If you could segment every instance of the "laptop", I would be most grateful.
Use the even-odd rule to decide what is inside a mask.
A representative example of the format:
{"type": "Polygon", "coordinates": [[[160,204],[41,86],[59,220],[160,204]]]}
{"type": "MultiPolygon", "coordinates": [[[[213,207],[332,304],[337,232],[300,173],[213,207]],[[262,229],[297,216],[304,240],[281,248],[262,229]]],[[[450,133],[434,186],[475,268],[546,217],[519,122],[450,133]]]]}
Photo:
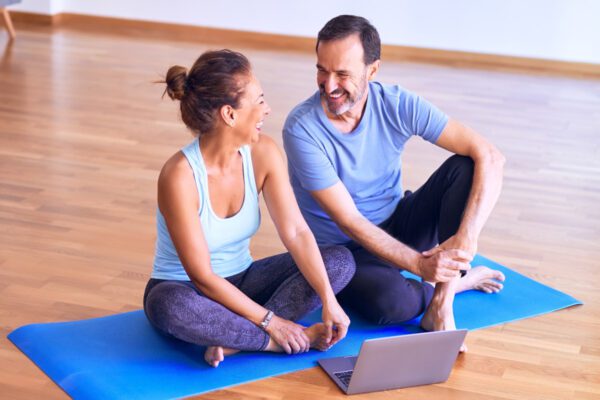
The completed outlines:
{"type": "Polygon", "coordinates": [[[445,382],[448,378],[467,333],[466,329],[457,330],[428,332],[374,339],[365,340],[361,346],[358,356],[338,357],[318,360],[318,363],[337,385],[347,394],[354,394],[445,382]]]}

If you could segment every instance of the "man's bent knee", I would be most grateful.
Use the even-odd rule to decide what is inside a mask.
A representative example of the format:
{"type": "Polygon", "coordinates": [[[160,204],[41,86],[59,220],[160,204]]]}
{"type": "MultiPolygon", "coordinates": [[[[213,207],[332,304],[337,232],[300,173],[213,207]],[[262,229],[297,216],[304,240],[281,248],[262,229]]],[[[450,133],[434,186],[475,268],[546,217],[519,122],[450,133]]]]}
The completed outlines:
{"type": "Polygon", "coordinates": [[[473,160],[469,157],[455,154],[446,160],[445,164],[449,167],[450,172],[453,174],[457,173],[468,177],[472,177],[474,172],[474,164],[473,160]]]}
{"type": "Polygon", "coordinates": [[[421,314],[424,310],[424,305],[418,304],[409,304],[389,298],[383,298],[383,296],[377,296],[378,298],[374,299],[370,313],[367,317],[373,322],[382,325],[399,324],[413,319],[421,314]]]}

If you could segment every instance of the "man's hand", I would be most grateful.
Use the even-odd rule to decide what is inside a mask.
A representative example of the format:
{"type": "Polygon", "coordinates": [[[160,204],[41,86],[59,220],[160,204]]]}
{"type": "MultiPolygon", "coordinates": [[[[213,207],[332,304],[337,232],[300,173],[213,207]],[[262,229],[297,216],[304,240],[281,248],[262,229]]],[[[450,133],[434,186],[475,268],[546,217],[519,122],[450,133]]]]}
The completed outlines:
{"type": "Polygon", "coordinates": [[[323,305],[322,320],[327,329],[327,335],[325,339],[329,347],[334,345],[346,336],[350,322],[349,318],[337,301],[334,297],[332,302],[323,305]]]}
{"type": "MultiPolygon", "coordinates": [[[[471,257],[467,260],[470,262],[475,255],[477,251],[477,245],[478,247],[477,239],[472,239],[466,236],[457,233],[449,238],[438,246],[424,253],[432,254],[431,255],[438,251],[456,249],[465,251],[469,253],[471,257]]],[[[464,259],[465,261],[468,259],[464,259]]]]}
{"type": "Polygon", "coordinates": [[[291,321],[279,317],[274,315],[266,329],[266,331],[273,340],[288,354],[294,354],[308,351],[310,348],[310,341],[308,337],[304,332],[304,327],[291,321]]]}
{"type": "Polygon", "coordinates": [[[460,275],[461,270],[468,270],[471,268],[470,263],[472,259],[472,255],[467,251],[456,249],[452,249],[446,250],[439,247],[423,252],[418,264],[418,275],[428,282],[448,282],[460,275]]]}
{"type": "MultiPolygon", "coordinates": [[[[477,252],[477,240],[469,238],[468,236],[459,234],[457,233],[449,238],[440,245],[422,253],[424,257],[430,258],[442,252],[452,250],[460,250],[467,253],[468,256],[463,255],[462,257],[453,259],[456,261],[466,263],[470,263],[477,252]]],[[[466,271],[466,269],[462,268],[461,269],[466,271]]]]}

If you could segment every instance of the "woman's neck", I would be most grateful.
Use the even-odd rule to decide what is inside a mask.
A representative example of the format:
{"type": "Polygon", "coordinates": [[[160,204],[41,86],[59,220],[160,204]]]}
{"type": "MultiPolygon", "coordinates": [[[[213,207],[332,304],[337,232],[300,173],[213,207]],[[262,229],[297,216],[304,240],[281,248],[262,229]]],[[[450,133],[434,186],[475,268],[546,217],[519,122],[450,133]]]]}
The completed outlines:
{"type": "Polygon", "coordinates": [[[238,159],[239,155],[240,144],[233,141],[230,135],[226,132],[212,132],[204,135],[200,138],[200,149],[205,165],[223,171],[231,169],[235,164],[238,159]]]}

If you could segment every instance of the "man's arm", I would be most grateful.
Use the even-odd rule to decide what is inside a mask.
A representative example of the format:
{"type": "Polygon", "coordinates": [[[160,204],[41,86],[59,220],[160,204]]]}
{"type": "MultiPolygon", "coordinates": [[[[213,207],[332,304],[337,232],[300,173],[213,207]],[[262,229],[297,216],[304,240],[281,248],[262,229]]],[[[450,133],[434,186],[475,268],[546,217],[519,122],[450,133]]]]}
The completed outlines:
{"type": "Polygon", "coordinates": [[[407,270],[422,277],[428,281],[437,282],[446,282],[457,276],[457,271],[469,269],[469,254],[460,250],[451,249],[440,251],[430,257],[425,257],[396,239],[364,217],[356,207],[354,202],[343,183],[339,182],[328,188],[310,192],[323,209],[350,238],[359,243],[366,249],[380,258],[399,268],[407,270]],[[464,258],[466,262],[456,261],[464,258]]]}
{"type": "Polygon", "coordinates": [[[467,251],[472,255],[476,254],[478,238],[483,227],[495,205],[501,191],[505,159],[501,152],[491,143],[472,129],[451,118],[435,144],[456,154],[470,157],[474,163],[474,172],[471,190],[459,229],[455,235],[440,245],[440,249],[458,248],[467,251]]]}

